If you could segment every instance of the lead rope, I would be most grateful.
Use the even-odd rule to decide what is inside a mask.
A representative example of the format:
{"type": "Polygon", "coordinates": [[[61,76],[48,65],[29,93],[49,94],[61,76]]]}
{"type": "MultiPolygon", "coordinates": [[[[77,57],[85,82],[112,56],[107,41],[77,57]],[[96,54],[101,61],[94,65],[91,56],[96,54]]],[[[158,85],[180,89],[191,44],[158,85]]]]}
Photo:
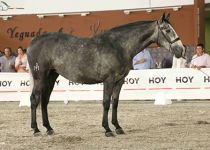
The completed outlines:
{"type": "MultiPolygon", "coordinates": [[[[172,43],[168,41],[168,40],[162,32],[162,30],[161,30],[157,19],[158,31],[157,41],[156,41],[158,45],[160,45],[159,42],[159,34],[160,30],[161,32],[166,39],[169,43],[170,44],[169,49],[170,51],[171,49],[171,47],[172,43]]],[[[202,70],[201,71],[202,67],[201,69],[196,69],[209,77],[210,75],[209,75],[205,72],[202,70]]],[[[174,40],[172,41],[175,42],[179,40],[181,39],[179,37],[174,40]]],[[[197,58],[201,56],[198,56],[194,58],[190,61],[192,61],[192,60],[197,58]]],[[[182,57],[185,59],[187,58],[182,57]]],[[[190,64],[191,64],[191,63],[190,62],[190,64]]],[[[192,67],[192,69],[193,69],[193,68],[192,67]]]]}
{"type": "MultiPolygon", "coordinates": [[[[210,75],[203,71],[202,68],[198,69],[197,67],[196,69],[209,77],[210,77],[210,75]]],[[[191,61],[195,59],[201,57],[199,56],[196,57],[191,60],[191,61]]],[[[192,63],[189,64],[192,65],[192,63]]],[[[194,69],[196,68],[191,68],[194,69]]]]}
{"type": "Polygon", "coordinates": [[[156,41],[158,45],[160,45],[159,42],[159,28],[158,21],[157,19],[158,31],[157,41],[156,41]]]}

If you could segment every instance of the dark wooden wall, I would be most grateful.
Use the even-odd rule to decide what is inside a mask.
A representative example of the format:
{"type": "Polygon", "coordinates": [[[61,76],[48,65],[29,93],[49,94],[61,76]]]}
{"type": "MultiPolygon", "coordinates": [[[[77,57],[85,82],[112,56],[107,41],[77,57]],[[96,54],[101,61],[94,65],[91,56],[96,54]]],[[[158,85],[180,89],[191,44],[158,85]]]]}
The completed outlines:
{"type": "Polygon", "coordinates": [[[173,11],[172,9],[160,10],[156,10],[149,13],[145,11],[133,12],[128,15],[124,14],[123,11],[113,11],[91,12],[88,16],[73,15],[65,16],[61,18],[57,16],[48,16],[40,19],[35,15],[28,15],[14,16],[5,21],[0,18],[0,50],[2,51],[6,46],[10,46],[14,50],[16,50],[18,46],[22,46],[26,48],[30,42],[33,36],[47,32],[56,32],[61,31],[66,33],[84,37],[89,37],[109,29],[115,26],[119,26],[119,25],[140,20],[156,20],[160,18],[164,12],[171,14],[170,22],[175,29],[177,33],[180,37],[184,44],[190,45],[194,45],[196,37],[195,28],[195,19],[194,15],[195,10],[194,6],[184,6],[178,11],[173,11]]]}

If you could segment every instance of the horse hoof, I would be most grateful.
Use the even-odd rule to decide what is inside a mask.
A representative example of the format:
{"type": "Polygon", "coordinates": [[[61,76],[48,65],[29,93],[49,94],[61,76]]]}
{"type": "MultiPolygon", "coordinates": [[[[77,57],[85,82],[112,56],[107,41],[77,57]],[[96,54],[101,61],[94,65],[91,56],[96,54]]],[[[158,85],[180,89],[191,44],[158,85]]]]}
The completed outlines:
{"type": "Polygon", "coordinates": [[[47,135],[53,135],[54,134],[54,130],[49,130],[45,133],[47,133],[47,135]]]}
{"type": "Polygon", "coordinates": [[[34,132],[33,135],[35,137],[41,136],[41,132],[39,130],[38,132],[34,132]]]}
{"type": "Polygon", "coordinates": [[[115,130],[116,132],[116,134],[125,134],[125,133],[122,128],[117,129],[115,130]]]}
{"type": "Polygon", "coordinates": [[[106,132],[105,135],[107,137],[114,137],[114,136],[113,132],[109,131],[110,132],[106,132]]]}

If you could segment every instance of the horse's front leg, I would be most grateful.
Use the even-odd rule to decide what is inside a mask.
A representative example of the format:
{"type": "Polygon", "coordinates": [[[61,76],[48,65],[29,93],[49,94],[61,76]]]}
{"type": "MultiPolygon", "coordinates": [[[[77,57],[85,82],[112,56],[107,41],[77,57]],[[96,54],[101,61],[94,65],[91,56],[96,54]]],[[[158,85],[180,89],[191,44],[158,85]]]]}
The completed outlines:
{"type": "Polygon", "coordinates": [[[119,95],[121,90],[121,88],[124,82],[124,78],[122,79],[116,83],[116,85],[114,87],[112,97],[112,123],[116,128],[116,133],[119,134],[124,134],[124,132],[120,125],[119,125],[117,117],[117,111],[119,99],[119,95]]]}
{"type": "Polygon", "coordinates": [[[50,135],[54,134],[54,132],[51,126],[50,125],[48,117],[48,112],[47,107],[49,102],[50,96],[54,86],[56,80],[58,76],[59,75],[55,72],[51,72],[49,76],[42,82],[43,84],[43,88],[41,96],[41,108],[42,112],[43,126],[46,127],[47,131],[47,134],[50,135]]]}
{"type": "Polygon", "coordinates": [[[49,98],[48,97],[47,99],[48,95],[46,95],[47,92],[45,92],[45,94],[43,94],[42,93],[41,100],[41,106],[42,114],[43,126],[46,127],[47,131],[47,134],[50,135],[54,134],[54,132],[51,126],[50,125],[48,118],[48,115],[47,106],[49,102],[49,98]]]}
{"type": "Polygon", "coordinates": [[[112,93],[113,88],[113,84],[112,83],[104,82],[104,86],[103,101],[103,115],[102,126],[105,128],[106,132],[105,130],[105,135],[108,137],[114,136],[114,135],[110,128],[109,129],[108,118],[108,114],[110,106],[111,95],[112,93]]]}

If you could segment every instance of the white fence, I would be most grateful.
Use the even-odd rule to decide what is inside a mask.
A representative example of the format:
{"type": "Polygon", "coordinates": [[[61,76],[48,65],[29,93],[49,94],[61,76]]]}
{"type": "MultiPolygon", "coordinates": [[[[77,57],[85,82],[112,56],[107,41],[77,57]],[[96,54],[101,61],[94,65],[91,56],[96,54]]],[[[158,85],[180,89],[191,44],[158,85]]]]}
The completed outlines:
{"type": "MultiPolygon", "coordinates": [[[[132,70],[126,78],[123,86],[121,91],[120,100],[153,100],[157,94],[161,92],[165,93],[167,99],[210,99],[210,69],[203,69],[200,71],[195,69],[187,68],[179,68],[177,69],[162,69],[140,70],[132,70]]],[[[58,101],[73,100],[102,100],[103,90],[103,84],[85,85],[80,84],[69,81],[64,78],[59,76],[55,84],[50,100],[58,101]]],[[[25,73],[0,73],[0,101],[16,101],[25,100],[29,102],[30,88],[29,74],[25,73]]]]}

